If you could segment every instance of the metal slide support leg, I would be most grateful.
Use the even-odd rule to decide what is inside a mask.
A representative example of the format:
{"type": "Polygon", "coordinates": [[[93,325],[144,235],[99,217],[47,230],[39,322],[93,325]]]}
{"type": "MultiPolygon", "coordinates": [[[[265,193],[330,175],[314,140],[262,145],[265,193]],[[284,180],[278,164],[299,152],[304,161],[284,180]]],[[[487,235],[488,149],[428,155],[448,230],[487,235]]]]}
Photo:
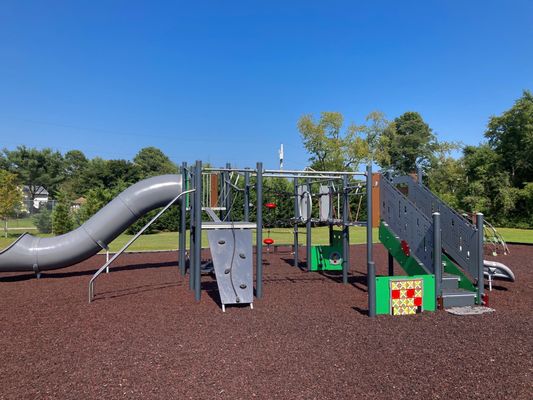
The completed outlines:
{"type": "Polygon", "coordinates": [[[342,227],[343,249],[343,263],[342,267],[343,283],[348,284],[349,255],[349,235],[348,216],[349,197],[348,194],[348,176],[345,175],[343,178],[343,204],[342,227]]]}
{"type": "Polygon", "coordinates": [[[262,258],[262,227],[263,223],[262,219],[263,187],[263,164],[258,161],[256,168],[257,168],[256,183],[256,222],[257,226],[256,231],[256,298],[262,298],[263,259],[262,258]]]}
{"type": "MultiPolygon", "coordinates": [[[[179,238],[179,265],[180,273],[183,277],[186,273],[186,204],[187,206],[186,196],[183,196],[180,200],[180,215],[179,238]]],[[[181,169],[183,187],[186,191],[187,185],[186,175],[187,163],[183,161],[181,169]]]]}
{"type": "Polygon", "coordinates": [[[481,213],[476,213],[476,225],[478,237],[477,249],[478,263],[477,290],[478,288],[478,304],[483,304],[484,288],[484,268],[483,251],[484,239],[483,235],[484,227],[484,215],[481,213]]]}
{"type": "Polygon", "coordinates": [[[394,276],[394,260],[392,255],[389,251],[388,254],[388,275],[390,276],[394,276]]]}
{"type": "Polygon", "coordinates": [[[299,246],[298,229],[299,223],[298,225],[299,216],[298,193],[298,179],[296,176],[293,181],[294,185],[294,242],[294,261],[293,266],[298,267],[299,260],[298,259],[299,246]]]}
{"type": "MultiPolygon", "coordinates": [[[[312,251],[311,247],[312,241],[312,233],[311,216],[310,213],[307,217],[306,228],[306,250],[307,272],[311,271],[312,257],[312,251]]],[[[309,178],[306,181],[308,193],[311,193],[311,182],[309,178]]],[[[307,194],[308,202],[312,202],[312,197],[307,194]]],[[[311,209],[308,205],[308,210],[311,209]]]]}
{"type": "Polygon", "coordinates": [[[197,302],[201,300],[201,239],[202,223],[201,219],[202,213],[202,161],[196,161],[195,169],[196,185],[195,208],[194,212],[195,224],[195,246],[194,250],[195,254],[194,261],[194,267],[195,277],[194,281],[195,285],[195,299],[197,302]]]}
{"type": "Polygon", "coordinates": [[[433,262],[435,278],[435,294],[436,304],[438,304],[438,300],[441,296],[442,280],[442,241],[441,234],[440,213],[436,212],[432,214],[433,218],[433,225],[434,235],[433,239],[434,243],[433,256],[433,262]]]}
{"type": "Polygon", "coordinates": [[[367,171],[366,175],[367,180],[366,184],[367,198],[367,275],[368,297],[369,317],[375,317],[376,313],[376,296],[375,277],[376,279],[375,265],[373,259],[373,246],[372,223],[372,217],[373,213],[372,204],[372,165],[370,161],[367,166],[367,171]]]}

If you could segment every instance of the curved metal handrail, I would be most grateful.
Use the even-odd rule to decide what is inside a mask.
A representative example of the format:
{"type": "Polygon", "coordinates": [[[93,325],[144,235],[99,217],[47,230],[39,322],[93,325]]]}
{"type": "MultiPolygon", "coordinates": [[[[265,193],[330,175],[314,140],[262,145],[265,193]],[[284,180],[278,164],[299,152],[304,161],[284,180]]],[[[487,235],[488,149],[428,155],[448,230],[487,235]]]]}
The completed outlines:
{"type": "Polygon", "coordinates": [[[172,205],[181,197],[184,195],[195,191],[197,189],[191,189],[182,192],[172,200],[138,232],[110,259],[94,274],[89,283],[89,303],[91,303],[94,298],[94,282],[99,275],[117,258],[132,244],[136,241],[145,230],[154,222],[172,205]]]}

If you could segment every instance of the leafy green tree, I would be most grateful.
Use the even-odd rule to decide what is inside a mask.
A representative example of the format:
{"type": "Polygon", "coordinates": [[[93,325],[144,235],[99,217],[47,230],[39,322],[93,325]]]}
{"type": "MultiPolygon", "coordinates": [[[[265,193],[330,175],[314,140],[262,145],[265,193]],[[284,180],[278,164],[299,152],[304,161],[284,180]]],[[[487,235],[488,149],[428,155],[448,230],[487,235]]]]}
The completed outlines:
{"type": "Polygon", "coordinates": [[[432,155],[437,148],[437,144],[436,139],[429,126],[417,112],[407,112],[394,119],[384,131],[382,142],[384,147],[382,156],[378,159],[380,166],[385,167],[390,167],[399,172],[406,174],[417,170],[417,162],[422,166],[427,166],[432,155]]]}
{"type": "Polygon", "coordinates": [[[89,162],[84,153],[78,150],[72,150],[65,153],[64,158],[65,181],[62,183],[61,188],[66,191],[72,194],[73,198],[82,196],[85,190],[83,186],[83,180],[86,169],[89,162]]]}
{"type": "Polygon", "coordinates": [[[365,118],[366,124],[360,127],[361,132],[366,135],[366,139],[368,147],[368,151],[370,159],[377,162],[383,162],[384,164],[388,164],[387,140],[383,135],[389,124],[383,112],[379,111],[373,111],[365,118]]]}
{"type": "Polygon", "coordinates": [[[160,149],[153,147],[147,147],[140,150],[134,158],[133,161],[138,168],[140,177],[142,179],[149,177],[165,174],[175,174],[178,170],[176,166],[160,149]]]}
{"type": "Polygon", "coordinates": [[[487,130],[485,134],[492,149],[500,156],[499,165],[502,169],[510,174],[512,186],[521,188],[528,182],[533,182],[533,94],[529,91],[524,91],[522,97],[517,100],[511,109],[507,110],[500,116],[495,116],[490,119],[487,130]]]}
{"type": "Polygon", "coordinates": [[[59,235],[66,233],[72,230],[74,226],[73,220],[70,211],[70,207],[71,203],[66,193],[61,191],[60,191],[56,197],[56,201],[51,215],[52,219],[52,228],[54,234],[59,235]]]}
{"type": "Polygon", "coordinates": [[[73,220],[71,215],[70,210],[71,203],[65,192],[59,191],[57,197],[57,202],[54,209],[52,213],[52,225],[54,234],[59,235],[67,233],[73,229],[73,220]]]}
{"type": "Polygon", "coordinates": [[[465,170],[462,159],[456,159],[445,154],[440,154],[439,156],[435,156],[427,173],[427,186],[444,201],[452,207],[457,209],[462,207],[459,197],[464,187],[465,174],[465,170]]]}
{"type": "Polygon", "coordinates": [[[101,188],[112,188],[125,184],[128,186],[137,182],[140,178],[140,172],[138,167],[130,161],[124,160],[106,160],[96,157],[89,161],[83,173],[80,185],[80,192],[85,193],[92,189],[101,188]]]}
{"type": "Polygon", "coordinates": [[[311,115],[303,115],[298,122],[298,129],[302,138],[304,146],[310,155],[311,167],[316,170],[334,170],[338,171],[351,170],[357,168],[361,161],[365,159],[368,155],[368,144],[360,135],[361,129],[354,124],[348,125],[343,134],[342,130],[344,119],[341,113],[337,112],[322,112],[319,121],[315,121],[311,115]]]}
{"type": "Polygon", "coordinates": [[[33,215],[32,220],[34,224],[37,228],[40,233],[47,234],[52,232],[52,212],[46,208],[39,212],[33,215]]]}
{"type": "Polygon", "coordinates": [[[31,199],[33,200],[36,192],[40,186],[44,187],[52,194],[56,193],[61,183],[65,178],[64,167],[64,161],[61,153],[48,148],[40,150],[33,148],[28,148],[25,146],[20,146],[15,150],[11,151],[6,149],[2,150],[9,170],[17,174],[19,178],[20,182],[28,186],[31,199]]]}
{"type": "Polygon", "coordinates": [[[9,217],[13,215],[16,210],[20,205],[22,200],[22,193],[17,184],[17,176],[14,174],[4,170],[0,170],[0,217],[4,222],[4,236],[7,237],[8,229],[7,222],[9,217]]]}

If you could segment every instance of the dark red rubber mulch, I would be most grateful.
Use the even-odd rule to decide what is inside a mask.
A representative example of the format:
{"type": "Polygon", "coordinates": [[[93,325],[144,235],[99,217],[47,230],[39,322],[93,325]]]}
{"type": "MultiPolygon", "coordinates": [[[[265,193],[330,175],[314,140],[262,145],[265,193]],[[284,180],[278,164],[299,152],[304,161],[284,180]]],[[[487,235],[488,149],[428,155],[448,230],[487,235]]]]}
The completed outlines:
{"type": "MultiPolygon", "coordinates": [[[[21,274],[1,274],[0,282],[0,399],[118,399],[253,398],[276,399],[438,399],[533,399],[533,247],[511,246],[511,255],[497,258],[514,269],[516,283],[496,283],[489,300],[497,312],[479,316],[457,317],[441,311],[408,317],[381,316],[375,319],[366,317],[365,246],[354,246],[351,252],[352,266],[349,285],[338,284],[337,277],[304,272],[291,266],[292,254],[282,250],[266,255],[264,297],[254,303],[254,310],[244,307],[229,307],[224,315],[218,304],[215,282],[209,276],[203,277],[202,301],[196,304],[186,280],[178,275],[175,252],[124,255],[111,274],[102,276],[96,287],[97,301],[88,305],[88,280],[104,259],[100,255],[73,267],[48,273],[40,280],[21,274]]],[[[386,253],[380,245],[375,248],[378,273],[386,273],[386,253]]]]}

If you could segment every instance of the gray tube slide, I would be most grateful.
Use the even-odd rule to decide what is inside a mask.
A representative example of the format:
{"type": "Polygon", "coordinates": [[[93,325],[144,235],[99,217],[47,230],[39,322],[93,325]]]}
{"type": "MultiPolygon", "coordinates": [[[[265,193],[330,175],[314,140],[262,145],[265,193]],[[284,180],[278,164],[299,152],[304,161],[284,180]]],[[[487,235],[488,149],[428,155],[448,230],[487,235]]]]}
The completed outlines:
{"type": "Polygon", "coordinates": [[[138,182],[126,189],[77,229],[59,236],[47,238],[39,238],[26,233],[0,253],[0,272],[17,271],[42,271],[63,268],[80,262],[92,256],[108,246],[113,240],[140,217],[152,210],[166,205],[182,192],[182,175],[162,175],[138,182]]]}

